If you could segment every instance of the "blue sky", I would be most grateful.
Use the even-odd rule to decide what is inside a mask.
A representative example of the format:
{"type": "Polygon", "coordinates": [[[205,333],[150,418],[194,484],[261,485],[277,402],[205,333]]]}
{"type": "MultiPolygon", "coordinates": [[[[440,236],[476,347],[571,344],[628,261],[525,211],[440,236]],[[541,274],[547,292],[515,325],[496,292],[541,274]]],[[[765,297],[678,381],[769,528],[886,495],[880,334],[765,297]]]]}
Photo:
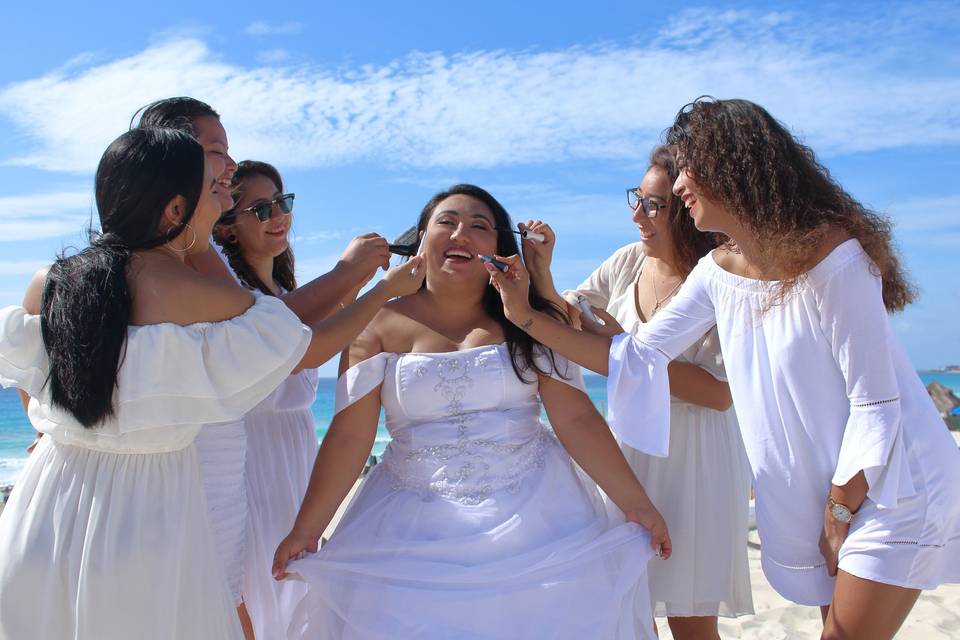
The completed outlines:
{"type": "Polygon", "coordinates": [[[92,175],[99,156],[140,105],[170,95],[193,95],[220,110],[235,159],[261,159],[277,164],[297,198],[295,247],[302,281],[330,268],[351,236],[371,229],[391,238],[412,224],[423,203],[435,192],[459,181],[474,182],[491,190],[517,219],[536,216],[550,221],[560,234],[554,272],[560,287],[574,286],[616,248],[636,239],[622,191],[640,180],[648,153],[678,108],[701,93],[759,101],[811,145],[838,179],[860,200],[894,218],[899,247],[923,296],[893,323],[919,369],[960,362],[960,257],[960,8],[954,3],[690,3],[674,10],[655,2],[408,2],[202,4],[165,2],[143,15],[126,3],[8,3],[4,8],[4,63],[0,68],[0,305],[18,303],[30,274],[66,245],[79,245],[93,208],[92,175]]]}

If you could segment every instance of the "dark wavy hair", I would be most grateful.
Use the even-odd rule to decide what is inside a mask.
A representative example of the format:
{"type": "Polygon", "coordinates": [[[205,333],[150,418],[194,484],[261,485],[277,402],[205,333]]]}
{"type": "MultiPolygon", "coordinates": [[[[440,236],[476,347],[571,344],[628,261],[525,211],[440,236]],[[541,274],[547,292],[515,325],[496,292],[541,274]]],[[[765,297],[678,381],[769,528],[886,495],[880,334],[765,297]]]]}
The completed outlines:
{"type": "MultiPolygon", "coordinates": [[[[711,250],[720,245],[722,236],[718,234],[701,232],[697,229],[682,200],[671,192],[669,198],[668,214],[678,268],[684,278],[692,271],[698,261],[711,250]]],[[[647,170],[657,168],[663,171],[669,180],[671,188],[679,175],[678,165],[674,148],[667,145],[659,145],[652,150],[647,170]]]]}
{"type": "Polygon", "coordinates": [[[830,232],[841,230],[857,240],[871,259],[882,281],[883,301],[888,311],[900,311],[914,299],[914,292],[905,274],[892,241],[891,225],[888,219],[868,209],[846,192],[817,160],[812,150],[800,142],[762,107],[747,100],[721,100],[704,96],[682,108],[666,136],[667,142],[677,147],[682,169],[688,169],[707,196],[721,203],[759,239],[764,265],[776,266],[784,275],[773,303],[783,299],[811,267],[810,258],[830,232]]]}
{"type": "Polygon", "coordinates": [[[220,115],[208,104],[191,97],[173,97],[156,101],[138,109],[131,118],[130,128],[138,127],[160,127],[176,129],[197,137],[193,121],[198,117],[211,116],[219,119],[220,115]],[[139,123],[134,124],[139,114],[139,123]]]}
{"type": "MultiPolygon", "coordinates": [[[[252,289],[256,289],[268,295],[273,295],[272,291],[259,277],[243,256],[243,249],[235,235],[231,234],[226,227],[234,221],[237,213],[235,209],[243,197],[245,180],[254,176],[263,176],[272,181],[278,191],[284,192],[283,182],[277,168],[265,162],[246,160],[240,162],[231,182],[234,207],[223,213],[218,224],[214,230],[214,239],[222,248],[230,266],[242,282],[252,289]]],[[[296,288],[294,256],[289,244],[286,250],[274,258],[272,276],[286,292],[296,288]]]]}
{"type": "Polygon", "coordinates": [[[95,182],[96,202],[101,225],[101,232],[92,232],[89,246],[74,255],[60,254],[48,272],[41,299],[41,334],[50,361],[49,386],[53,403],[69,411],[84,427],[91,428],[114,415],[113,396],[130,318],[131,298],[127,280],[128,263],[132,251],[160,246],[179,236],[192,217],[203,189],[204,157],[202,148],[191,135],[175,130],[149,127],[130,130],[119,137],[107,148],[98,165],[95,182]],[[179,195],[188,203],[181,223],[165,231],[160,230],[165,207],[179,195]]]}
{"type": "MultiPolygon", "coordinates": [[[[427,202],[418,218],[417,227],[419,233],[423,234],[434,211],[443,200],[455,195],[465,195],[484,203],[493,215],[497,234],[497,254],[503,256],[519,255],[520,251],[515,236],[512,232],[513,224],[507,211],[490,193],[480,187],[468,184],[458,184],[436,194],[427,202]]],[[[549,371],[542,370],[534,360],[534,349],[539,343],[528,334],[505,318],[501,296],[492,285],[487,284],[482,299],[484,311],[501,326],[511,357],[512,366],[518,378],[527,383],[533,383],[537,379],[529,380],[523,376],[530,371],[549,376],[549,371]]],[[[539,294],[531,282],[529,298],[532,308],[545,312],[566,323],[570,322],[562,310],[539,294]]],[[[558,371],[555,357],[552,351],[543,346],[554,371],[563,377],[566,373],[558,371]]]]}

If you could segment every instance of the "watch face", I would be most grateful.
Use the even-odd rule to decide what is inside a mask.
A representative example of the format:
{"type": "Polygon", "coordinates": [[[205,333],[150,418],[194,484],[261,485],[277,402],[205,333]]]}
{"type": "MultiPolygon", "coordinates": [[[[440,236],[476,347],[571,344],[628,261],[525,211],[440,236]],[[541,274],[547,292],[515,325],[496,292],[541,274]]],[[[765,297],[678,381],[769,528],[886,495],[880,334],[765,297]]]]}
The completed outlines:
{"type": "Polygon", "coordinates": [[[848,523],[852,520],[852,515],[850,511],[846,506],[839,504],[835,504],[831,506],[831,513],[833,518],[841,522],[848,523]]]}

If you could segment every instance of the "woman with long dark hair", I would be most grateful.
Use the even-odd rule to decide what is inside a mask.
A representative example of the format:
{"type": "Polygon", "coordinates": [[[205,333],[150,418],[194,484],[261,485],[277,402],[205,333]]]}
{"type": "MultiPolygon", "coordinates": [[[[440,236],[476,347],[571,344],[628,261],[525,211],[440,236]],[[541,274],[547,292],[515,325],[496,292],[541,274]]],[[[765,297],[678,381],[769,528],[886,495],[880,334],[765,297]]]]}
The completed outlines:
{"type": "MultiPolygon", "coordinates": [[[[271,568],[274,551],[291,527],[304,496],[318,448],[314,417],[311,408],[316,396],[318,377],[314,368],[289,377],[272,393],[245,416],[243,421],[247,447],[244,472],[247,513],[245,542],[242,546],[242,597],[256,638],[284,638],[295,604],[305,593],[304,585],[289,581],[278,582],[272,579],[271,568]]],[[[294,193],[285,193],[283,181],[277,169],[268,163],[247,160],[240,163],[232,178],[233,206],[223,214],[214,231],[214,238],[221,246],[231,268],[242,284],[265,295],[278,296],[296,289],[293,252],[287,239],[293,222],[294,193]]]]}
{"type": "Polygon", "coordinates": [[[200,145],[189,135],[169,129],[139,128],[121,135],[104,153],[96,173],[96,201],[102,229],[81,252],[59,258],[50,268],[41,292],[28,292],[25,306],[0,309],[0,385],[20,387],[31,396],[30,417],[34,427],[46,434],[27,463],[0,519],[0,638],[151,638],[222,639],[242,637],[210,529],[193,440],[203,424],[238,419],[295,371],[317,366],[340,351],[388,298],[417,290],[423,275],[405,266],[389,273],[377,287],[336,318],[307,327],[282,303],[199,273],[185,264],[185,256],[203,251],[221,211],[217,178],[200,145]],[[37,594],[43,594],[44,611],[36,615],[37,594]]]}
{"type": "Polygon", "coordinates": [[[678,149],[681,171],[673,187],[700,230],[724,233],[733,242],[702,258],[672,302],[634,337],[623,334],[612,339],[573,331],[526,304],[524,269],[518,259],[509,259],[515,280],[492,274],[503,295],[508,316],[538,340],[591,369],[609,375],[611,424],[628,444],[642,450],[665,453],[669,438],[667,364],[716,323],[728,377],[753,474],[764,572],[776,591],[796,603],[822,606],[825,638],[892,639],[922,590],[960,580],[960,455],[893,331],[887,314],[908,305],[913,295],[892,247],[889,223],[845,193],[813,155],[764,109],[746,100],[700,99],[681,110],[666,139],[678,149]]]}
{"type": "MultiPolygon", "coordinates": [[[[753,613],[746,540],[750,472],[726,380],[717,331],[712,327],[669,365],[671,434],[668,457],[651,456],[622,443],[623,454],[668,524],[676,551],[668,561],[650,563],[650,590],[656,616],[666,616],[675,640],[718,638],[717,618],[753,613]]],[[[720,242],[715,234],[699,232],[680,198],[670,192],[679,172],[673,150],[664,144],[652,150],[648,168],[638,186],[626,190],[633,221],[639,231],[640,239],[619,249],[573,290],[563,292],[569,314],[579,314],[578,302],[584,298],[603,316],[605,331],[614,336],[625,331],[635,335],[669,304],[699,260],[720,242]]],[[[530,220],[524,226],[545,236],[544,242],[524,241],[522,248],[532,281],[540,291],[555,291],[549,268],[556,237],[548,225],[530,220]]],[[[632,419],[643,422],[643,412],[632,419]]]]}
{"type": "MultiPolygon", "coordinates": [[[[646,564],[657,545],[669,556],[667,528],[629,468],[608,429],[583,390],[581,373],[508,322],[479,256],[517,250],[508,213],[489,193],[472,185],[458,185],[431,198],[418,220],[427,281],[417,294],[386,307],[349,349],[349,367],[338,383],[336,416],[321,446],[308,492],[293,529],[276,551],[275,572],[281,578],[288,569],[308,582],[308,594],[295,613],[291,634],[314,638],[654,638],[646,585],[646,564]],[[357,478],[374,440],[381,406],[393,439],[379,464],[368,475],[329,542],[315,557],[287,563],[302,551],[316,551],[316,540],[357,478]],[[608,512],[594,485],[579,475],[570,457],[610,496],[616,507],[608,512]],[[541,406],[546,407],[553,433],[539,422],[541,406]]],[[[560,320],[564,315],[533,291],[527,303],[560,320]]]]}
{"type": "MultiPolygon", "coordinates": [[[[247,451],[246,431],[242,420],[229,424],[219,424],[198,434],[196,443],[212,526],[220,544],[217,549],[245,630],[250,635],[251,623],[243,602],[244,554],[248,521],[245,466],[247,451]]],[[[340,310],[343,304],[354,299],[359,288],[375,274],[377,269],[389,267],[389,254],[386,240],[372,232],[353,239],[334,269],[299,288],[290,287],[276,295],[306,323],[317,322],[340,310]]],[[[230,156],[228,137],[219,115],[210,105],[190,97],[176,97],[156,101],[138,111],[140,126],[159,126],[179,129],[194,136],[202,146],[220,185],[220,203],[224,211],[231,210],[234,204],[231,192],[237,165],[230,156]]],[[[229,259],[216,243],[210,242],[210,249],[187,257],[187,263],[199,272],[250,288],[262,290],[255,274],[249,270],[235,271],[238,257],[235,251],[229,259]]],[[[294,276],[292,254],[288,253],[276,262],[281,285],[290,284],[294,276]]]]}

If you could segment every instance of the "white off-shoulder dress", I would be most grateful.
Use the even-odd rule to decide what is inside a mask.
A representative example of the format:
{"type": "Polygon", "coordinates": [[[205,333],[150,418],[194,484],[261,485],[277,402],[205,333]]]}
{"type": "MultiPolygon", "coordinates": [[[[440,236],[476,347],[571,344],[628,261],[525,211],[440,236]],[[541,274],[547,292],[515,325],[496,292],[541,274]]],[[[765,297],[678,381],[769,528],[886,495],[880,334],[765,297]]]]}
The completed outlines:
{"type": "Polygon", "coordinates": [[[82,640],[157,639],[217,640],[243,638],[217,554],[218,540],[213,539],[193,441],[202,424],[238,419],[285,380],[309,346],[310,332],[280,301],[261,296],[247,312],[229,321],[188,325],[160,324],[129,328],[114,399],[115,416],[93,429],[85,429],[67,412],[51,404],[46,381],[49,363],[40,334],[39,317],[28,315],[20,306],[0,310],[0,385],[20,387],[31,396],[28,416],[36,429],[46,434],[28,461],[0,519],[0,639],[63,638],[82,640]]]}
{"type": "Polygon", "coordinates": [[[874,265],[855,239],[842,244],[806,274],[783,302],[767,309],[775,283],[752,280],[724,271],[710,254],[701,260],[670,305],[642,327],[637,337],[624,334],[615,338],[610,353],[609,422],[625,442],[638,449],[662,455],[669,449],[670,410],[666,363],[697,341],[712,324],[717,325],[728,378],[753,475],[764,573],[773,587],[786,598],[806,606],[830,603],[835,580],[828,575],[818,546],[830,484],[843,485],[862,470],[870,487],[839,554],[839,569],[861,578],[906,588],[932,589],[943,583],[960,582],[960,453],[895,335],[882,301],[881,282],[874,265]]]}
{"type": "MultiPolygon", "coordinates": [[[[290,563],[289,569],[308,583],[308,595],[296,611],[289,638],[353,640],[420,639],[555,639],[654,640],[645,567],[652,554],[648,532],[605,505],[594,485],[582,477],[552,432],[541,424],[537,383],[525,384],[515,375],[506,345],[490,345],[449,353],[382,353],[351,368],[339,379],[337,411],[378,390],[392,439],[381,461],[368,475],[328,544],[312,557],[290,563]]],[[[582,389],[580,369],[557,362],[568,383],[582,389]]]]}
{"type": "Polygon", "coordinates": [[[248,509],[243,578],[243,596],[257,639],[283,638],[290,623],[295,606],[303,598],[306,588],[302,582],[274,580],[271,571],[275,551],[292,527],[307,488],[318,448],[315,423],[311,407],[316,397],[318,378],[317,369],[309,369],[289,377],[280,387],[248,413],[244,419],[247,445],[246,466],[246,492],[248,509]]]}
{"type": "MultiPolygon", "coordinates": [[[[750,471],[734,410],[718,411],[670,397],[670,454],[664,458],[648,455],[621,443],[624,454],[646,491],[668,524],[674,551],[667,561],[656,559],[649,564],[649,581],[655,616],[735,616],[753,613],[747,550],[748,511],[750,471]]],[[[565,291],[563,296],[574,302],[577,294],[585,295],[593,306],[606,309],[629,334],[639,334],[644,323],[636,307],[636,287],[645,257],[640,243],[633,243],[616,251],[573,291],[565,291]]],[[[699,366],[718,380],[726,381],[718,334],[713,327],[674,359],[699,366]]],[[[642,425],[646,413],[641,409],[632,421],[642,425]]]]}

